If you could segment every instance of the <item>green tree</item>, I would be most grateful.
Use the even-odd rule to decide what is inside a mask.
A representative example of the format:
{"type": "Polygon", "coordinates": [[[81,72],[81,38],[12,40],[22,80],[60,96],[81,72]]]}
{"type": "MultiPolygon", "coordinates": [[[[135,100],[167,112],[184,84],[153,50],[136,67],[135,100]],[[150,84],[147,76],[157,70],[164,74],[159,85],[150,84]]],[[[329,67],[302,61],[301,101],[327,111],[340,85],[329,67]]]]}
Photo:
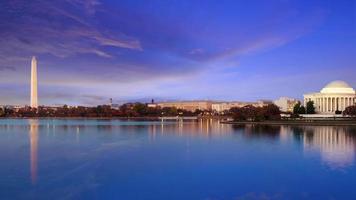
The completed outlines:
{"type": "Polygon", "coordinates": [[[260,109],[262,112],[265,119],[270,120],[277,120],[281,118],[280,113],[281,113],[279,107],[273,104],[270,104],[261,108],[260,109]]]}
{"type": "Polygon", "coordinates": [[[0,108],[0,117],[4,117],[5,116],[5,112],[4,109],[0,108]]]}
{"type": "Polygon", "coordinates": [[[299,111],[298,109],[298,114],[306,114],[306,110],[304,106],[300,106],[299,111]]]}
{"type": "Polygon", "coordinates": [[[347,106],[343,112],[343,115],[348,115],[349,116],[356,117],[356,106],[349,106],[348,108],[347,106]]]}
{"type": "Polygon", "coordinates": [[[315,110],[314,103],[313,101],[308,101],[306,107],[306,113],[309,114],[315,114],[315,110]]]}
{"type": "Polygon", "coordinates": [[[299,114],[300,106],[301,108],[301,104],[298,100],[298,104],[297,102],[293,108],[293,114],[299,114]]]}

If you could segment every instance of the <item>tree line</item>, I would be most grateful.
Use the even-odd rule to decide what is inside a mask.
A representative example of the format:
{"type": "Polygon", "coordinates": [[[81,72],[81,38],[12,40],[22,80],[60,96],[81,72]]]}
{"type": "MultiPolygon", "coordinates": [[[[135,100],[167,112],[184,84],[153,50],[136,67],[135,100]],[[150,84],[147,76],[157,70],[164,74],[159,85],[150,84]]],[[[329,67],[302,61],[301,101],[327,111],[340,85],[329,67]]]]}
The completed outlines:
{"type": "MultiPolygon", "coordinates": [[[[173,116],[190,116],[213,115],[212,111],[204,110],[195,110],[194,112],[176,108],[174,107],[150,107],[142,103],[129,103],[121,105],[118,109],[114,109],[107,105],[102,105],[94,107],[83,107],[85,106],[72,107],[66,106],[53,108],[51,107],[38,107],[38,109],[27,107],[18,109],[4,108],[0,108],[0,117],[86,117],[90,118],[101,117],[105,118],[116,117],[150,117],[173,116]]],[[[234,107],[222,115],[232,117],[236,121],[254,121],[275,120],[279,120],[281,117],[279,108],[275,104],[271,104],[261,107],[255,107],[251,105],[243,107],[234,107]]],[[[315,112],[314,103],[311,101],[307,103],[306,109],[299,101],[294,107],[292,117],[298,117],[299,114],[314,114],[315,112]]],[[[349,116],[356,117],[356,106],[349,106],[344,110],[343,114],[349,116]]]]}
{"type": "MultiPolygon", "coordinates": [[[[308,101],[305,108],[299,101],[294,107],[293,110],[293,115],[291,116],[298,117],[299,114],[314,114],[316,113],[315,110],[314,102],[312,101],[308,101]]],[[[344,111],[343,112],[338,110],[334,112],[336,113],[334,114],[341,114],[354,117],[356,116],[356,105],[351,106],[347,107],[346,107],[344,111]]]]}
{"type": "Polygon", "coordinates": [[[119,107],[119,109],[114,109],[107,105],[101,105],[94,107],[86,107],[82,106],[72,107],[65,105],[62,107],[40,107],[36,108],[26,107],[18,109],[4,108],[0,108],[0,117],[90,117],[144,117],[149,117],[172,116],[193,116],[202,115],[205,111],[201,110],[197,110],[193,112],[172,107],[167,107],[163,108],[157,107],[149,107],[145,104],[141,103],[127,103],[119,107]]]}
{"type": "Polygon", "coordinates": [[[281,117],[281,113],[279,107],[273,104],[271,104],[261,107],[255,107],[251,105],[249,105],[242,107],[237,107],[231,108],[228,113],[232,116],[234,121],[256,121],[275,120],[279,120],[281,117]]]}

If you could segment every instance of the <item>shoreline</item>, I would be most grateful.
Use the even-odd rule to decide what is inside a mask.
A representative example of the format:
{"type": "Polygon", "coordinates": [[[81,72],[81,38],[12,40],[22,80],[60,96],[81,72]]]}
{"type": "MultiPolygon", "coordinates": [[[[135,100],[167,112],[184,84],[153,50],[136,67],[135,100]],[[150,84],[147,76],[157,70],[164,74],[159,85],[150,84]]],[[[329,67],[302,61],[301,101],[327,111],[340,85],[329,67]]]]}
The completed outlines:
{"type": "Polygon", "coordinates": [[[323,126],[356,126],[356,120],[332,120],[334,121],[328,120],[323,120],[303,121],[290,121],[284,120],[286,121],[281,120],[283,121],[263,121],[259,122],[247,121],[221,121],[220,123],[224,124],[239,125],[304,125],[323,126]]]}
{"type": "MultiPolygon", "coordinates": [[[[298,125],[333,126],[356,126],[356,119],[348,119],[326,120],[289,120],[267,121],[231,121],[223,120],[227,118],[218,118],[210,117],[212,118],[203,117],[199,117],[195,119],[182,119],[185,120],[197,120],[206,119],[204,120],[212,119],[219,120],[221,124],[242,125],[298,125]]],[[[24,120],[28,119],[49,120],[107,120],[125,120],[131,121],[129,120],[138,121],[162,121],[162,117],[1,117],[0,120],[12,119],[19,120],[23,119],[24,120]]],[[[164,121],[176,121],[180,119],[172,117],[173,118],[164,119],[164,121]]]]}

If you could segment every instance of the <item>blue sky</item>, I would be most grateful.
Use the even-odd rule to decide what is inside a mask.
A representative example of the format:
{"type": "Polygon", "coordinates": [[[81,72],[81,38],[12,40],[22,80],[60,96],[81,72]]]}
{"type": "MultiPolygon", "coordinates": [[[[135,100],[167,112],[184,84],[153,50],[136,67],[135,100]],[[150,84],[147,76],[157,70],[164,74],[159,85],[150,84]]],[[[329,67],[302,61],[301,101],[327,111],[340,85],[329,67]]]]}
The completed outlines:
{"type": "Polygon", "coordinates": [[[229,1],[137,0],[120,1],[108,0],[77,0],[45,1],[5,0],[0,2],[0,104],[29,104],[30,57],[34,55],[38,57],[39,91],[40,104],[93,105],[107,103],[109,98],[113,98],[115,102],[150,99],[165,100],[190,100],[197,99],[250,101],[260,99],[273,99],[283,96],[301,98],[303,93],[317,91],[332,80],[344,80],[356,88],[356,3],[352,0],[335,1],[331,0],[312,1],[274,0],[229,1]]]}

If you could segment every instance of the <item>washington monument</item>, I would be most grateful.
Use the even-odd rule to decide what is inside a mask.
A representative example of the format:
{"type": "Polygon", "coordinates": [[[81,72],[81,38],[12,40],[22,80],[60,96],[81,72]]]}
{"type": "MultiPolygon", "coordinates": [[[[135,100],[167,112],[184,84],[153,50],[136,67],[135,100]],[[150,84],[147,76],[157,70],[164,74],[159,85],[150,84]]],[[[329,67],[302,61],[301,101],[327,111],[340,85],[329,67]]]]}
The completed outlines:
{"type": "Polygon", "coordinates": [[[31,107],[34,108],[38,108],[38,97],[37,88],[38,90],[37,81],[37,61],[35,56],[32,57],[31,66],[31,107]]]}

